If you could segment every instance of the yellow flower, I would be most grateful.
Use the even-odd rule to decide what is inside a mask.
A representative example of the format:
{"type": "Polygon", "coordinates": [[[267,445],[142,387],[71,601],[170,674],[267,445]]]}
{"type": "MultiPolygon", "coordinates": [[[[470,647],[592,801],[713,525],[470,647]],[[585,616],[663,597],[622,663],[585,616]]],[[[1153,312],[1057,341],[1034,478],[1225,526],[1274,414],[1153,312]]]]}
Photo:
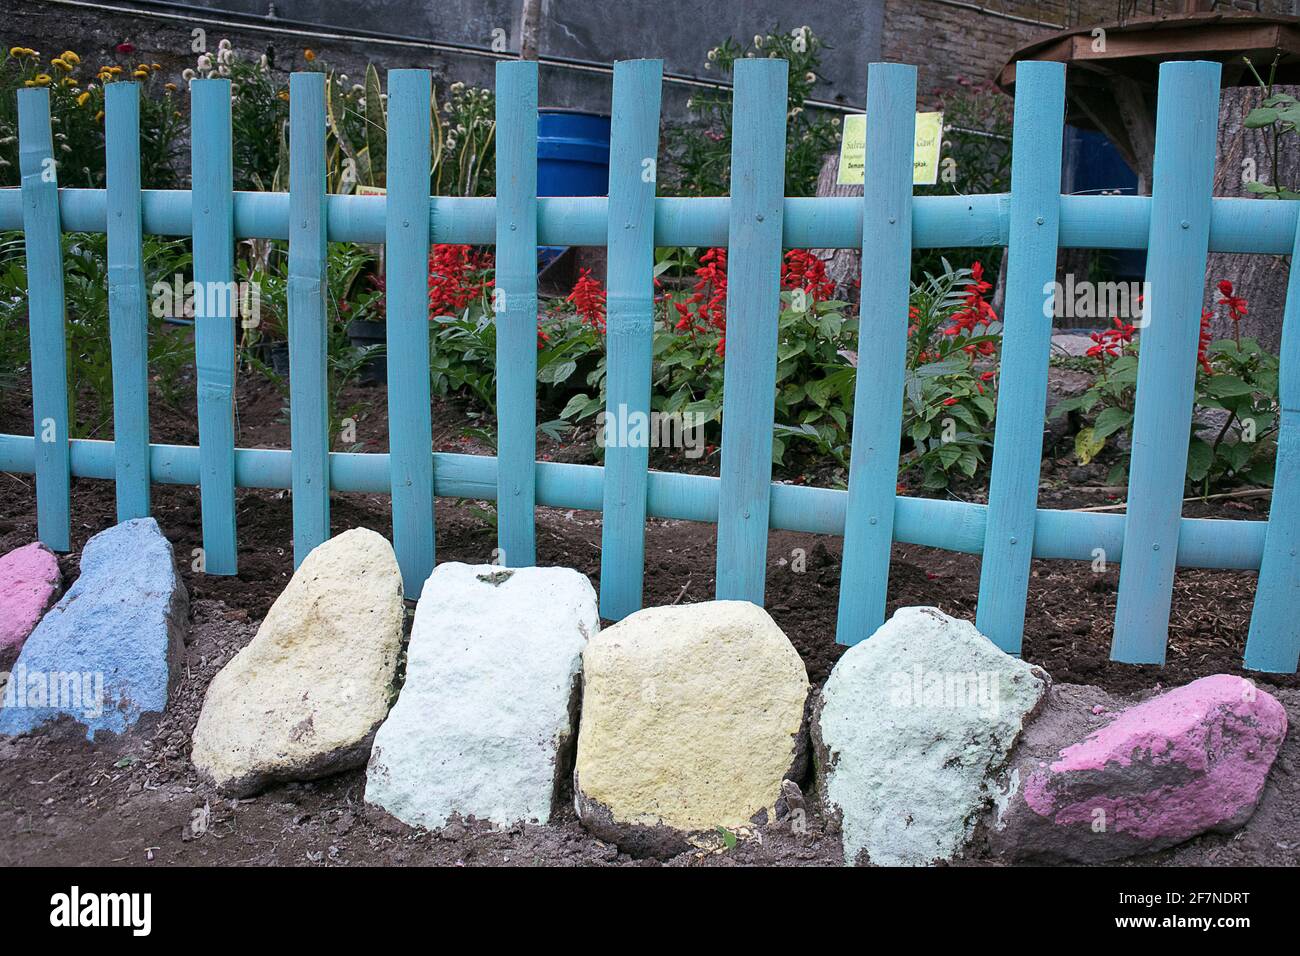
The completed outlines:
{"type": "Polygon", "coordinates": [[[140,78],[147,78],[149,74],[147,70],[135,70],[132,74],[133,77],[140,78]]]}
{"type": "Polygon", "coordinates": [[[164,88],[169,91],[176,91],[179,87],[174,83],[169,82],[165,84],[164,88]]]}
{"type": "Polygon", "coordinates": [[[123,72],[122,67],[118,66],[111,66],[106,69],[115,76],[123,72]]]}
{"type": "Polygon", "coordinates": [[[77,80],[73,77],[70,76],[63,78],[61,82],[63,86],[68,87],[75,87],[77,80]]]}
{"type": "Polygon", "coordinates": [[[35,87],[37,84],[30,80],[24,81],[24,86],[29,88],[35,87]]]}
{"type": "Polygon", "coordinates": [[[57,57],[51,60],[51,65],[59,68],[67,72],[71,72],[73,68],[72,64],[62,59],[57,57]]]}
{"type": "Polygon", "coordinates": [[[287,91],[281,90],[277,95],[278,98],[284,101],[289,101],[290,97],[287,91]]]}
{"type": "Polygon", "coordinates": [[[79,95],[76,101],[79,106],[84,106],[90,98],[91,94],[88,90],[79,95]]]}
{"type": "Polygon", "coordinates": [[[316,55],[314,51],[310,49],[304,49],[304,57],[307,62],[312,62],[316,59],[316,55]]]}
{"type": "Polygon", "coordinates": [[[43,86],[48,86],[51,82],[51,78],[48,74],[40,73],[33,78],[36,85],[43,86]]]}
{"type": "Polygon", "coordinates": [[[39,55],[36,51],[29,48],[18,46],[10,48],[10,55],[13,57],[36,57],[39,55]]]}
{"type": "Polygon", "coordinates": [[[138,70],[146,71],[146,72],[150,69],[149,64],[145,63],[139,63],[136,68],[138,70]]]}
{"type": "Polygon", "coordinates": [[[61,53],[61,58],[66,61],[75,65],[80,63],[80,58],[74,51],[68,50],[61,53]]]}
{"type": "Polygon", "coordinates": [[[161,64],[155,62],[151,64],[151,68],[156,71],[162,70],[161,64]]]}
{"type": "Polygon", "coordinates": [[[95,120],[96,123],[102,122],[105,114],[102,110],[96,113],[95,120]]]}

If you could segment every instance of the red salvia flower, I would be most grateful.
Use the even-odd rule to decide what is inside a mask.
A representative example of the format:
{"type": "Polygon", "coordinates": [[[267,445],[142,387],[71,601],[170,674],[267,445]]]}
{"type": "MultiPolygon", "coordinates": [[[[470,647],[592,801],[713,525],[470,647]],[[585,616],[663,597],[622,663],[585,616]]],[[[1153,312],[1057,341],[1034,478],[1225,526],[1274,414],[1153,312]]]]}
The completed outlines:
{"type": "Polygon", "coordinates": [[[808,250],[792,249],[785,254],[782,267],[781,287],[788,290],[801,289],[808,293],[814,304],[831,299],[834,293],[834,284],[826,277],[826,263],[808,250]]]}
{"type": "Polygon", "coordinates": [[[582,269],[578,280],[566,300],[574,305],[576,313],[580,316],[583,322],[590,325],[593,329],[603,334],[606,326],[606,292],[599,281],[591,276],[591,269],[582,269]]]}
{"type": "Polygon", "coordinates": [[[1229,318],[1235,323],[1247,315],[1247,302],[1244,298],[1234,295],[1234,286],[1229,280],[1221,280],[1217,286],[1221,296],[1217,304],[1229,306],[1229,318]]]}

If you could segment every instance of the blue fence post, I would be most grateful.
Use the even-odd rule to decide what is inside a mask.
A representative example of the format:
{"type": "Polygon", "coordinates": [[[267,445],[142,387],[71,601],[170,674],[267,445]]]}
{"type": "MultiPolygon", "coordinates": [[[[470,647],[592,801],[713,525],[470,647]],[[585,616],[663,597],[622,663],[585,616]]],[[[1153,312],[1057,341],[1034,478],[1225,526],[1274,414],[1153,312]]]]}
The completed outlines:
{"type": "Polygon", "coordinates": [[[862,242],[862,288],[873,287],[872,299],[862,298],[859,338],[870,350],[860,345],[854,400],[853,427],[836,639],[839,644],[852,645],[869,636],[884,621],[892,544],[908,334],[915,137],[916,67],[898,64],[872,63],[868,72],[862,242]]]}
{"type": "Polygon", "coordinates": [[[1021,653],[1040,476],[1053,316],[1045,303],[1053,303],[1052,289],[1056,276],[1065,92],[1065,65],[1051,62],[1022,62],[1017,65],[1012,168],[1011,216],[997,409],[986,528],[976,619],[977,628],[1007,653],[1021,653]]]}
{"type": "Polygon", "coordinates": [[[722,460],[717,539],[716,597],[763,604],[770,506],[783,224],[788,62],[781,58],[742,59],[735,63],[728,246],[727,338],[724,370],[722,460]]]}
{"type": "Polygon", "coordinates": [[[290,364],[290,414],[293,475],[293,537],[295,566],[300,565],[311,550],[328,539],[330,522],[329,483],[329,419],[327,345],[329,332],[327,302],[327,237],[325,147],[325,74],[313,72],[290,75],[290,178],[288,311],[290,364]]]}
{"type": "Polygon", "coordinates": [[[494,300],[496,331],[496,382],[498,437],[498,543],[501,563],[516,568],[535,564],[537,317],[537,63],[528,61],[508,61],[496,65],[496,282],[494,300]]]}
{"type": "MultiPolygon", "coordinates": [[[[117,82],[105,86],[105,115],[109,305],[113,392],[114,444],[117,519],[121,521],[150,515],[148,348],[148,311],[142,255],[143,239],[142,228],[139,118],[139,83],[117,82]]],[[[169,284],[174,277],[163,277],[169,284]]]]}
{"type": "Polygon", "coordinates": [[[1272,499],[1245,654],[1245,666],[1254,670],[1294,674],[1300,661],[1300,559],[1300,436],[1300,226],[1298,222],[1289,276],[1280,355],[1279,399],[1281,408],[1272,499]]]}
{"type": "Polygon", "coordinates": [[[1124,542],[1111,658],[1126,663],[1164,664],[1192,415],[1204,273],[1208,246],[1221,65],[1199,62],[1167,62],[1160,66],[1155,157],[1146,278],[1124,542]]]}
{"type": "Polygon", "coordinates": [[[417,599],[435,564],[435,543],[429,347],[428,261],[430,245],[431,77],[427,70],[390,70],[388,76],[386,243],[387,353],[391,485],[394,543],[407,597],[417,599]]]}
{"type": "Polygon", "coordinates": [[[193,245],[196,292],[194,299],[200,469],[201,513],[205,572],[230,576],[237,572],[235,510],[233,398],[235,370],[235,305],[232,148],[230,80],[204,79],[191,82],[192,112],[193,245]]]}
{"type": "Polygon", "coordinates": [[[639,609],[642,604],[652,360],[654,309],[654,213],[662,71],[662,60],[640,60],[615,63],[613,99],[609,182],[607,316],[607,402],[600,594],[601,615],[616,621],[639,609]],[[645,444],[631,444],[621,440],[631,434],[635,416],[646,416],[645,444]]]}
{"type": "Polygon", "coordinates": [[[52,550],[70,550],[70,477],[69,418],[66,361],[63,270],[57,168],[53,151],[48,88],[19,89],[18,94],[22,217],[27,265],[29,334],[31,362],[38,537],[52,550]]]}

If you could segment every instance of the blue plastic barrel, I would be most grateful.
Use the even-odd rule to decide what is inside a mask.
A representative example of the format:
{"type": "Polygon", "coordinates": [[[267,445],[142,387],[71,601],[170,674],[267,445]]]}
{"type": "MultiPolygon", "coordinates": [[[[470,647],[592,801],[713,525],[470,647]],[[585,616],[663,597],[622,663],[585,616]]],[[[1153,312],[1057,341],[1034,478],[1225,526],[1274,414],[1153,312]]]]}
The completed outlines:
{"type": "Polygon", "coordinates": [[[574,110],[546,108],[539,110],[538,168],[538,196],[607,196],[611,123],[610,116],[574,110]]]}

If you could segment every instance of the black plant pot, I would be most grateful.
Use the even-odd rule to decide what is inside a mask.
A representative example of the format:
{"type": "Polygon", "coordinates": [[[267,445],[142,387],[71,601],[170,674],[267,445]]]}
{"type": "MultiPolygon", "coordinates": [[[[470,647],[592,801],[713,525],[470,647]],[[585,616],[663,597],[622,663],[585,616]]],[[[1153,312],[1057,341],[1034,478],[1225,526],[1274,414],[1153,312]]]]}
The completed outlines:
{"type": "Polygon", "coordinates": [[[255,344],[255,353],[259,361],[271,369],[274,374],[282,378],[287,378],[289,374],[289,350],[287,342],[268,342],[264,341],[255,344]]]}
{"type": "MultiPolygon", "coordinates": [[[[362,319],[352,319],[346,329],[350,343],[355,349],[386,344],[386,324],[378,321],[362,319]]],[[[361,383],[369,385],[384,383],[386,379],[386,355],[382,351],[366,359],[360,368],[358,378],[361,383]]]]}

